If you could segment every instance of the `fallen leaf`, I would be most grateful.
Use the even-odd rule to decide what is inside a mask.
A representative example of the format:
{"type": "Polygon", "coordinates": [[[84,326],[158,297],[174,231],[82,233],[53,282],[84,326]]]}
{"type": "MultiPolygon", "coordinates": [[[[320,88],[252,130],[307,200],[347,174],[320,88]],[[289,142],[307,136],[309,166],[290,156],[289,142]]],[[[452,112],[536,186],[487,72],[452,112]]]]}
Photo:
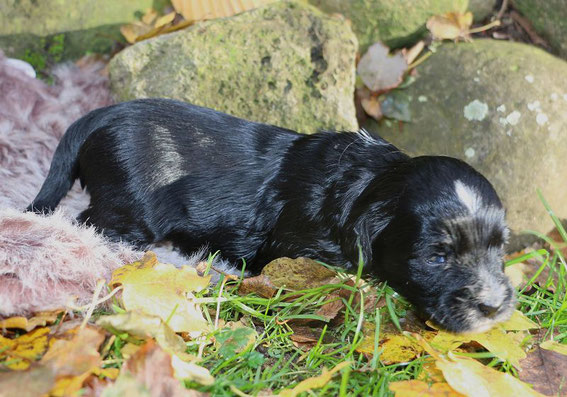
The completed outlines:
{"type": "Polygon", "coordinates": [[[394,392],[396,397],[419,397],[423,396],[444,397],[456,397],[463,396],[462,394],[457,392],[447,383],[434,383],[430,385],[426,382],[418,380],[409,380],[407,381],[403,381],[393,382],[389,384],[390,390],[394,392]]]}
{"type": "MultiPolygon", "coordinates": [[[[186,345],[182,338],[175,333],[160,317],[152,315],[148,315],[138,311],[132,311],[130,312],[113,315],[102,316],[97,320],[96,324],[114,333],[119,333],[126,332],[133,336],[141,338],[154,338],[163,349],[171,354],[176,354],[187,360],[196,359],[192,356],[186,355],[186,345]]],[[[136,353],[131,351],[130,354],[136,353]]]]}
{"type": "Polygon", "coordinates": [[[526,357],[526,353],[521,347],[521,343],[525,336],[521,333],[511,332],[507,333],[498,327],[484,333],[466,334],[454,334],[442,331],[439,331],[437,335],[431,340],[431,344],[439,350],[443,352],[447,352],[452,351],[464,344],[473,341],[477,342],[500,359],[508,361],[518,369],[520,360],[526,357]]]}
{"type": "Polygon", "coordinates": [[[206,20],[232,16],[273,2],[277,0],[217,0],[213,1],[207,0],[172,0],[171,2],[175,10],[187,20],[196,21],[206,20]]]}
{"type": "Polygon", "coordinates": [[[519,310],[515,310],[509,320],[506,321],[498,325],[497,327],[507,331],[515,331],[535,329],[539,329],[540,327],[539,325],[527,317],[519,310]]]}
{"type": "Polygon", "coordinates": [[[540,344],[540,347],[547,350],[562,354],[567,356],[567,345],[556,342],[556,341],[549,340],[540,344]]]}
{"type": "Polygon", "coordinates": [[[404,57],[408,65],[411,65],[423,50],[425,47],[425,42],[422,40],[418,41],[415,45],[408,49],[402,49],[402,54],[404,57]]]}
{"type": "Polygon", "coordinates": [[[47,311],[35,313],[31,318],[21,317],[13,317],[1,320],[0,321],[0,329],[8,329],[13,328],[22,329],[28,332],[38,327],[43,327],[56,321],[59,315],[64,310],[57,310],[53,311],[47,311]]]}
{"type": "Polygon", "coordinates": [[[22,335],[14,339],[11,339],[0,336],[0,361],[3,361],[3,365],[14,370],[23,370],[28,368],[31,362],[38,361],[47,349],[48,345],[48,336],[50,329],[46,327],[42,328],[38,328],[28,333],[22,335]]]}
{"type": "MultiPolygon", "coordinates": [[[[397,334],[383,333],[380,338],[385,341],[379,345],[382,350],[380,357],[381,362],[387,365],[395,363],[402,363],[409,362],[418,357],[424,352],[423,348],[416,342],[401,334],[397,334]]],[[[427,336],[430,340],[433,333],[427,336]]],[[[427,331],[425,332],[429,333],[431,332],[427,331]]]]}
{"type": "Polygon", "coordinates": [[[315,345],[316,345],[320,338],[322,333],[322,328],[314,328],[306,326],[292,326],[293,333],[290,337],[290,339],[294,344],[295,346],[304,350],[309,350],[315,345]]]}
{"type": "Polygon", "coordinates": [[[164,26],[174,21],[176,14],[175,12],[171,12],[158,18],[157,19],[154,24],[154,28],[159,28],[164,26]]]}
{"type": "Polygon", "coordinates": [[[522,331],[540,328],[537,324],[528,318],[522,313],[516,310],[508,321],[500,324],[488,331],[483,333],[455,334],[449,332],[441,331],[431,340],[431,344],[436,348],[444,353],[455,350],[462,345],[473,341],[477,342],[500,359],[508,361],[518,369],[520,365],[520,361],[527,356],[520,343],[526,338],[523,332],[506,332],[509,331],[522,331]]]}
{"type": "Polygon", "coordinates": [[[361,98],[361,104],[365,112],[371,117],[378,121],[383,117],[381,106],[381,104],[377,96],[372,95],[367,98],[361,98]]]}
{"type": "Polygon", "coordinates": [[[520,380],[532,385],[536,391],[549,396],[557,396],[565,392],[567,385],[567,357],[556,352],[540,348],[540,346],[535,346],[534,350],[528,353],[526,358],[521,361],[521,371],[518,373],[520,380]]]}
{"type": "Polygon", "coordinates": [[[152,30],[152,27],[139,22],[134,22],[136,23],[131,23],[120,27],[120,32],[128,42],[128,43],[133,44],[137,41],[138,37],[142,36],[142,35],[146,34],[152,30]]]}
{"type": "Polygon", "coordinates": [[[174,377],[174,370],[171,364],[172,358],[156,344],[150,340],[135,354],[123,365],[121,372],[115,383],[104,390],[103,395],[120,397],[129,396],[156,396],[179,397],[193,397],[204,396],[204,394],[193,390],[186,390],[179,380],[174,377]]]}
{"type": "Polygon", "coordinates": [[[364,83],[371,91],[379,93],[388,91],[396,87],[401,84],[403,75],[407,69],[408,65],[401,51],[389,56],[389,48],[381,43],[378,42],[370,46],[365,54],[361,58],[357,67],[357,72],[364,83]]]}
{"type": "Polygon", "coordinates": [[[434,38],[443,40],[444,39],[456,40],[461,38],[465,39],[469,37],[469,30],[473,20],[473,14],[470,12],[463,13],[455,12],[450,12],[445,14],[433,16],[427,21],[426,26],[433,36],[434,38]]]}
{"type": "Polygon", "coordinates": [[[46,395],[53,387],[55,383],[55,374],[52,368],[44,366],[37,366],[24,371],[20,371],[0,372],[0,396],[5,397],[17,396],[20,397],[33,397],[46,395]]]}
{"type": "Polygon", "coordinates": [[[304,380],[298,384],[292,389],[285,389],[280,392],[279,396],[284,397],[294,397],[300,394],[300,393],[323,387],[332,379],[333,375],[342,369],[346,367],[351,365],[351,362],[342,362],[329,371],[324,367],[321,375],[314,377],[309,378],[304,380]]]}
{"type": "Polygon", "coordinates": [[[193,302],[194,296],[192,292],[201,291],[209,285],[210,276],[204,277],[199,276],[194,268],[186,266],[177,269],[174,265],[168,264],[156,263],[155,254],[152,253],[139,262],[117,269],[113,274],[110,284],[114,286],[119,284],[123,285],[122,298],[125,309],[129,311],[138,310],[161,317],[176,332],[187,332],[194,338],[209,330],[209,326],[202,314],[199,305],[193,302]]]}
{"type": "Polygon", "coordinates": [[[68,340],[59,339],[52,344],[40,361],[42,364],[51,366],[54,370],[58,377],[69,376],[79,376],[87,372],[91,372],[101,364],[101,358],[98,349],[105,338],[104,330],[88,326],[81,330],[74,335],[72,339],[68,340]]]}
{"type": "Polygon", "coordinates": [[[532,389],[525,383],[515,378],[510,374],[497,371],[494,369],[483,365],[473,359],[464,357],[451,357],[451,360],[438,360],[436,363],[437,367],[442,371],[445,378],[451,387],[457,391],[468,396],[480,397],[485,396],[541,396],[538,392],[532,389]]]}
{"type": "Polygon", "coordinates": [[[525,383],[515,378],[511,375],[483,365],[474,359],[466,357],[458,357],[449,352],[446,358],[439,351],[435,349],[422,337],[418,334],[411,334],[418,342],[435,360],[436,366],[441,370],[446,381],[454,390],[467,396],[476,397],[505,396],[542,396],[531,388],[525,383]]]}
{"type": "Polygon", "coordinates": [[[215,341],[218,348],[218,353],[225,358],[228,359],[245,350],[250,346],[254,344],[258,336],[257,332],[253,329],[244,325],[240,322],[229,322],[215,337],[215,341]]]}
{"type": "Polygon", "coordinates": [[[187,362],[182,360],[176,355],[172,355],[171,360],[171,364],[174,371],[174,376],[176,379],[183,380],[193,381],[201,384],[206,386],[214,384],[214,377],[210,374],[209,370],[203,367],[191,362],[187,362]]]}
{"type": "Polygon", "coordinates": [[[255,293],[260,296],[267,298],[273,297],[276,293],[278,289],[273,285],[268,277],[262,274],[260,275],[243,279],[239,286],[238,293],[242,295],[246,295],[251,293],[255,293]]]}
{"type": "Polygon", "coordinates": [[[295,259],[284,257],[273,260],[263,268],[261,273],[267,277],[276,288],[283,287],[294,291],[314,288],[328,284],[334,284],[339,282],[336,272],[327,268],[316,261],[311,259],[302,257],[295,259]]]}

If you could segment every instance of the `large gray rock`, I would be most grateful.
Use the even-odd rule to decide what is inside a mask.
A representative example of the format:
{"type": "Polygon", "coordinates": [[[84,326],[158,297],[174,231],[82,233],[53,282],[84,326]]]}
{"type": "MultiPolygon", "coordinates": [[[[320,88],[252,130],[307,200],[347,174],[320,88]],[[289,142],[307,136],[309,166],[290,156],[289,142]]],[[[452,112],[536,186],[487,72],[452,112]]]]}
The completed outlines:
{"type": "Polygon", "coordinates": [[[357,39],[344,20],[327,16],[310,6],[297,3],[279,2],[234,17],[200,23],[185,30],[141,42],[126,49],[113,58],[110,64],[111,88],[119,100],[149,97],[165,97],[178,99],[219,110],[239,117],[273,124],[308,133],[321,129],[354,130],[358,128],[353,101],[357,39]]]}
{"type": "Polygon", "coordinates": [[[10,56],[21,57],[27,54],[32,59],[49,58],[56,54],[55,61],[82,55],[89,51],[103,53],[109,51],[117,40],[122,40],[119,30],[121,25],[136,20],[147,8],[154,7],[160,8],[167,2],[163,0],[130,0],[126,1],[106,0],[0,0],[0,48],[10,56]]]}
{"type": "Polygon", "coordinates": [[[464,11],[469,7],[477,19],[484,19],[495,5],[496,0],[455,0],[323,0],[309,0],[310,3],[329,13],[341,13],[352,21],[352,27],[359,39],[361,50],[365,51],[367,47],[375,42],[380,41],[391,47],[398,47],[408,45],[420,38],[426,31],[425,24],[428,18],[434,15],[442,14],[453,11],[464,11]]]}
{"type": "Polygon", "coordinates": [[[546,38],[560,56],[567,59],[567,2],[564,0],[515,0],[514,4],[517,9],[532,22],[535,29],[546,38]]]}
{"type": "MultiPolygon", "coordinates": [[[[400,128],[397,122],[388,126],[384,122],[378,129],[380,135],[412,154],[443,154],[460,158],[468,162],[484,174],[494,185],[506,204],[508,221],[515,232],[531,229],[546,233],[553,225],[536,193],[536,189],[540,188],[556,213],[564,218],[567,213],[567,63],[539,49],[522,44],[489,40],[480,40],[465,44],[445,44],[419,68],[417,81],[406,89],[412,121],[400,128]]],[[[376,129],[376,124],[368,124],[368,129],[376,129]]]]}

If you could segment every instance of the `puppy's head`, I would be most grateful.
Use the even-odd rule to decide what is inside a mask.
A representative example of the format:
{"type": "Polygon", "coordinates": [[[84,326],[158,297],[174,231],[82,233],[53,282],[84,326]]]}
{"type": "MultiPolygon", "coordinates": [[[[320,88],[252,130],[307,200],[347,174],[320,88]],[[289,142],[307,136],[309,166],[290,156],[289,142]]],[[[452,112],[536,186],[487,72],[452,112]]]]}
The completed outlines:
{"type": "Polygon", "coordinates": [[[465,163],[452,158],[423,156],[412,159],[404,177],[404,190],[397,200],[391,221],[375,240],[372,247],[373,262],[378,264],[374,270],[435,323],[447,330],[455,332],[481,332],[510,317],[515,305],[514,291],[504,271],[504,245],[508,236],[508,229],[505,222],[505,212],[497,195],[490,183],[481,175],[465,163]]]}

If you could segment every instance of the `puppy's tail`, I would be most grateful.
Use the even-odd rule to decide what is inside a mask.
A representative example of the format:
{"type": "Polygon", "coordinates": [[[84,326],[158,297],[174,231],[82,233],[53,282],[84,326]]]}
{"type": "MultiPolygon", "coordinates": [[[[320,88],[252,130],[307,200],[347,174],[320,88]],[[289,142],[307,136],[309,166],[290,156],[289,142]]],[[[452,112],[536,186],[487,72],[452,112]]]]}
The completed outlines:
{"type": "Polygon", "coordinates": [[[48,213],[53,211],[71,188],[74,182],[79,176],[79,162],[78,156],[81,147],[90,134],[97,130],[97,121],[99,113],[105,109],[103,108],[91,112],[73,123],[67,130],[56,148],[47,177],[36,197],[25,210],[40,213],[48,213]]]}

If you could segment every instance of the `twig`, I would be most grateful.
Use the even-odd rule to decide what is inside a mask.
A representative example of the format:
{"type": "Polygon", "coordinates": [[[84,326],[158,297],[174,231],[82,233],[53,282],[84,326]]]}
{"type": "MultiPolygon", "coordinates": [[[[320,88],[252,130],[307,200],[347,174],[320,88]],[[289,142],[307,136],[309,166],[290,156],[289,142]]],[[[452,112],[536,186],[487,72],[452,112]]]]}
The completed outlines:
{"type": "Polygon", "coordinates": [[[507,9],[508,7],[509,0],[503,0],[499,11],[496,16],[496,20],[500,20],[507,9]]]}
{"type": "Polygon", "coordinates": [[[91,303],[88,308],[87,312],[83,321],[80,327],[80,330],[83,330],[86,326],[95,308],[98,304],[98,298],[102,290],[102,289],[106,283],[106,280],[102,279],[97,282],[97,283],[93,296],[91,303]]]}

